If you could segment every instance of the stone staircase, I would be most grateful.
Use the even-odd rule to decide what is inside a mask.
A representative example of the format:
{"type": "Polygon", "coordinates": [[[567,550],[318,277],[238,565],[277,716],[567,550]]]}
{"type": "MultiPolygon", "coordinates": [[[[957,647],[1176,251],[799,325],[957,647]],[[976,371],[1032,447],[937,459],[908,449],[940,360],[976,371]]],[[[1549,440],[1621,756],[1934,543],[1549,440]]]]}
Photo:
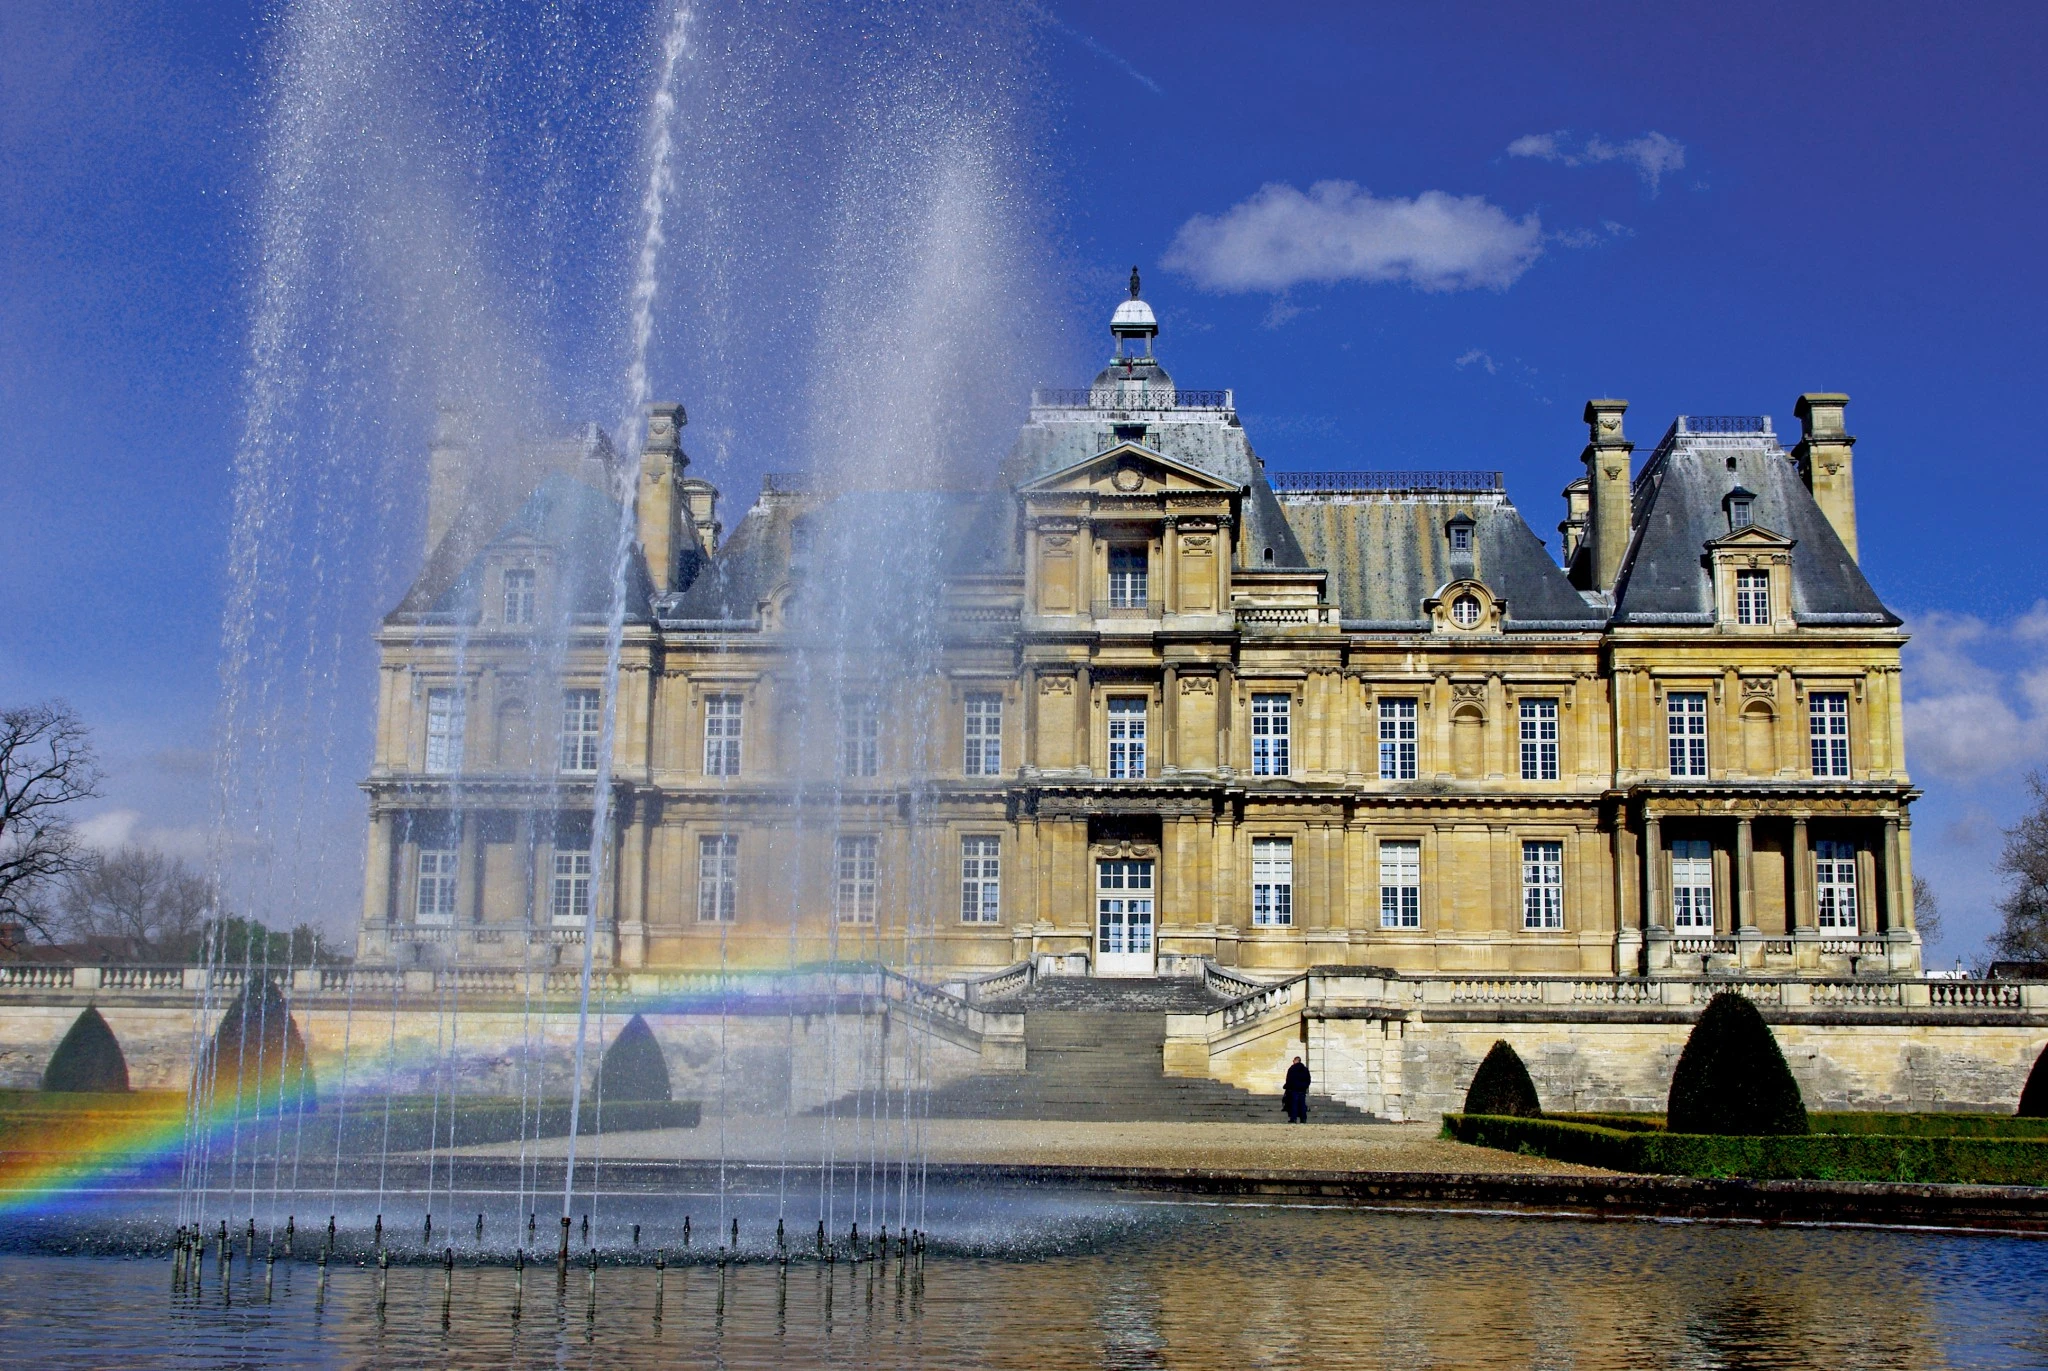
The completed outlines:
{"type": "MultiPolygon", "coordinates": [[[[1024,1012],[1028,1070],[1020,1074],[980,1074],[934,1089],[928,1111],[932,1118],[1128,1122],[1284,1122],[1277,1078],[1271,1094],[1254,1094],[1214,1080],[1168,1077],[1162,1068],[1166,1013],[1206,1013],[1226,1003],[1194,979],[1043,978],[1020,993],[984,1002],[989,1012],[1024,1012]]],[[[1311,1094],[1310,1122],[1374,1122],[1374,1117],[1338,1101],[1311,1094]]]]}

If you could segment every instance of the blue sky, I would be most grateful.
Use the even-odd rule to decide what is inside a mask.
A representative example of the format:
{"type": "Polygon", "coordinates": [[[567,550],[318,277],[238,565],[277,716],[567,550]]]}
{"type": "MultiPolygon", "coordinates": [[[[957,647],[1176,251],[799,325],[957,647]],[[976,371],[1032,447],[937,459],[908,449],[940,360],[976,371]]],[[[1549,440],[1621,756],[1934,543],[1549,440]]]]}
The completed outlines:
{"type": "MultiPolygon", "coordinates": [[[[1998,828],[2019,810],[2023,772],[2048,760],[2048,631],[2038,518],[2047,494],[2034,411],[2048,346],[2040,233],[2048,24],[2037,7],[2010,5],[1177,6],[1170,16],[1118,6],[1049,3],[1026,14],[1041,78],[1032,134],[1053,268],[1042,305],[1076,375],[1108,344],[1102,326],[1134,262],[1163,321],[1161,352],[1184,385],[1234,387],[1256,446],[1275,468],[1499,467],[1537,532],[1552,536],[1583,435],[1578,408],[1593,394],[1628,397],[1630,433],[1646,452],[1675,413],[1771,413],[1786,434],[1801,390],[1851,393],[1864,570],[1914,630],[1910,764],[1923,787],[1914,851],[1949,912],[1948,956],[1968,955],[1990,925],[1998,828]]],[[[0,11],[0,700],[68,696],[96,727],[114,772],[95,832],[195,851],[204,828],[227,539],[261,193],[258,163],[275,15],[265,8],[25,1],[0,11]]],[[[714,474],[740,489],[779,458],[739,426],[714,474]]],[[[697,402],[685,348],[656,339],[657,389],[697,402]]]]}

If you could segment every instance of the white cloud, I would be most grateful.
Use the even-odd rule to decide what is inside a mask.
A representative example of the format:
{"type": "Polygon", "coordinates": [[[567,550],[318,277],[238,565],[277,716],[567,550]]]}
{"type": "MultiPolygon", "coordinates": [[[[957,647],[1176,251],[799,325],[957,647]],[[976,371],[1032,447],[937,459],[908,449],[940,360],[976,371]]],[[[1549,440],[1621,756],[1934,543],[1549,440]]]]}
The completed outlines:
{"type": "Polygon", "coordinates": [[[1527,134],[1508,144],[1507,155],[1555,162],[1570,167],[1619,161],[1632,166],[1654,196],[1664,175],[1685,167],[1685,145],[1654,130],[1616,144],[1596,134],[1575,145],[1567,129],[1553,133],[1527,134]]]}
{"type": "Polygon", "coordinates": [[[1905,672],[1908,763],[1915,777],[1971,782],[2000,773],[2016,772],[2048,762],[2048,599],[2008,624],[1994,624],[1972,615],[1934,611],[1916,618],[1910,627],[1914,637],[1906,651],[1905,672]]]}
{"type": "Polygon", "coordinates": [[[1489,375],[1498,374],[1498,365],[1488,353],[1476,347],[1469,350],[1455,360],[1454,365],[1461,370],[1469,366],[1476,365],[1481,366],[1489,375]]]}
{"type": "Polygon", "coordinates": [[[80,820],[75,826],[78,837],[86,846],[103,854],[128,846],[137,846],[196,863],[203,862],[207,854],[209,834],[202,826],[158,826],[145,824],[142,812],[131,808],[112,808],[80,820]]]}
{"type": "Polygon", "coordinates": [[[1428,190],[1412,198],[1380,198],[1351,182],[1323,181],[1303,192],[1285,184],[1271,184],[1217,216],[1195,215],[1182,226],[1162,260],[1165,266],[1185,273],[1206,289],[1235,292],[1281,291],[1305,282],[1401,283],[1429,292],[1508,288],[1542,254],[1543,233],[1535,213],[1518,220],[1483,198],[1428,190]]]}

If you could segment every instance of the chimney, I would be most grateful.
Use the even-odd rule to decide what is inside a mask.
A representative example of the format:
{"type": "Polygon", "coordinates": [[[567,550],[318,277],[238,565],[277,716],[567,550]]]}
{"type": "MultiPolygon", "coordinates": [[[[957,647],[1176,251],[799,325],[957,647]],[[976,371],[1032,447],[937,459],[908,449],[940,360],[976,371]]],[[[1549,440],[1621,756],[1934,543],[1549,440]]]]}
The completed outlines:
{"type": "Polygon", "coordinates": [[[1803,425],[1804,433],[1792,456],[1805,483],[1852,558],[1858,559],[1853,482],[1852,449],[1855,439],[1845,431],[1844,411],[1850,397],[1840,393],[1811,393],[1800,395],[1795,404],[1795,415],[1803,425]]]}
{"type": "Polygon", "coordinates": [[[722,527],[715,514],[719,493],[712,483],[701,478],[686,478],[679,483],[683,507],[683,515],[689,522],[695,533],[696,542],[706,557],[715,555],[722,533],[722,527]]]}
{"type": "Polygon", "coordinates": [[[1570,483],[1561,493],[1567,503],[1567,518],[1558,525],[1562,543],[1562,562],[1567,568],[1571,564],[1586,536],[1589,506],[1589,481],[1582,477],[1570,483]]]}
{"type": "Polygon", "coordinates": [[[462,509],[468,486],[469,464],[459,411],[451,406],[442,406],[438,411],[434,435],[429,454],[425,554],[430,557],[440,544],[462,509]]]}
{"type": "Polygon", "coordinates": [[[1631,533],[1632,444],[1625,439],[1622,420],[1628,401],[1617,399],[1592,399],[1586,403],[1583,418],[1589,426],[1590,440],[1582,456],[1588,485],[1589,524],[1585,535],[1590,545],[1588,589],[1612,593],[1631,533]]]}
{"type": "Polygon", "coordinates": [[[680,543],[678,486],[689,461],[680,446],[680,430],[687,421],[683,405],[673,403],[658,403],[648,406],[637,501],[638,531],[651,580],[658,594],[673,590],[680,543]]]}

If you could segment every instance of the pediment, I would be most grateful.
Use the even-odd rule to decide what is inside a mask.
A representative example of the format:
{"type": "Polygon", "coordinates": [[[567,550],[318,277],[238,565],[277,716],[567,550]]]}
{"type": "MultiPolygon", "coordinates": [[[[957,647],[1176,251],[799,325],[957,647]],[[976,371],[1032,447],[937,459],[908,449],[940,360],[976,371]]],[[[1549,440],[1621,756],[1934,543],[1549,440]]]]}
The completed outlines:
{"type": "Polygon", "coordinates": [[[1706,542],[1705,547],[1713,551],[1763,550],[1779,551],[1789,549],[1795,545],[1795,540],[1758,525],[1752,524],[1706,542]]]}
{"type": "Polygon", "coordinates": [[[1123,441],[1094,456],[1038,478],[1019,487],[1019,494],[1098,494],[1109,496],[1154,495],[1170,492],[1238,493],[1239,487],[1198,468],[1183,463],[1136,443],[1123,441]]]}

